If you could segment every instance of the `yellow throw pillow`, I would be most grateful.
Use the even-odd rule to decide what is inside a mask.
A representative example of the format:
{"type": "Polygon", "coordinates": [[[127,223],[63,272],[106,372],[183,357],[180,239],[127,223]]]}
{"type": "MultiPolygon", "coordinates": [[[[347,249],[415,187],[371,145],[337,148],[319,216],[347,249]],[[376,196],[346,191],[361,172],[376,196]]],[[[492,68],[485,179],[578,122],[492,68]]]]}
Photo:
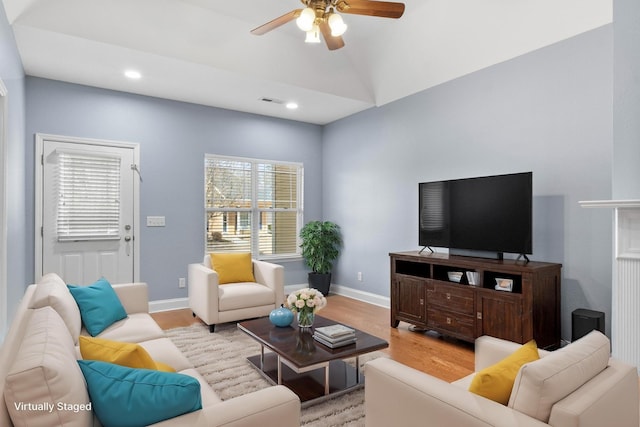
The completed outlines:
{"type": "Polygon", "coordinates": [[[469,391],[507,406],[515,379],[522,365],[539,359],[539,354],[535,340],[532,340],[523,345],[516,351],[499,362],[476,373],[469,387],[469,391]]]}
{"type": "Polygon", "coordinates": [[[161,362],[154,361],[145,349],[138,344],[121,342],[98,338],[83,336],[79,336],[79,342],[80,352],[84,360],[96,360],[115,364],[127,367],[149,369],[167,372],[177,372],[171,367],[161,362]]]}
{"type": "Polygon", "coordinates": [[[211,253],[210,255],[212,268],[218,273],[219,279],[219,284],[235,283],[242,282],[255,282],[252,262],[251,253],[211,253]]]}

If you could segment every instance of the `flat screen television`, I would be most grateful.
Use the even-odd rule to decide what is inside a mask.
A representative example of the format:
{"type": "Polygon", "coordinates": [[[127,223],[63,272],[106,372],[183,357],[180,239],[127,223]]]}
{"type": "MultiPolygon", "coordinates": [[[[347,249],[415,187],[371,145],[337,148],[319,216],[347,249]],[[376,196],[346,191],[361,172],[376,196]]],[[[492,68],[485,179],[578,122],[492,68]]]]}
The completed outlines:
{"type": "Polygon", "coordinates": [[[451,249],[454,254],[456,249],[494,253],[500,258],[506,253],[513,253],[525,256],[532,253],[532,172],[419,183],[419,245],[425,247],[443,247],[451,249]]]}

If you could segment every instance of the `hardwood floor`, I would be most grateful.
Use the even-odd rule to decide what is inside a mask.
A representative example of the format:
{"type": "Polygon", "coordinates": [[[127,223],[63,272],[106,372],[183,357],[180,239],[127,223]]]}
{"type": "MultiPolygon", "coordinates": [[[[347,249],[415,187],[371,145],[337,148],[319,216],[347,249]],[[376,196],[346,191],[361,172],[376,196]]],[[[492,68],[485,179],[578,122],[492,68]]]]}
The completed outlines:
{"type": "MultiPolygon", "coordinates": [[[[342,296],[331,294],[328,298],[328,304],[318,315],[349,325],[381,338],[389,342],[389,347],[385,351],[394,360],[449,382],[459,379],[473,372],[474,364],[474,353],[472,344],[449,338],[444,338],[434,333],[415,332],[408,330],[411,325],[401,322],[398,328],[390,328],[390,314],[388,309],[342,296]]],[[[164,329],[186,326],[201,321],[193,317],[189,309],[172,311],[152,313],[153,318],[164,329]]]]}

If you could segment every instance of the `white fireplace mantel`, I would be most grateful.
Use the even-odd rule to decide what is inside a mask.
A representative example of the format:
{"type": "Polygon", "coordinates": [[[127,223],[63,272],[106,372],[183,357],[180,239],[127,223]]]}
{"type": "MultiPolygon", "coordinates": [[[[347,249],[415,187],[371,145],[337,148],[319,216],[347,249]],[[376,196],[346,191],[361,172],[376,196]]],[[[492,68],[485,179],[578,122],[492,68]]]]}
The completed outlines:
{"type": "Polygon", "coordinates": [[[582,207],[589,208],[640,208],[640,200],[594,200],[592,201],[580,201],[579,203],[582,207]]]}
{"type": "Polygon", "coordinates": [[[611,330],[612,352],[614,356],[640,368],[640,312],[638,308],[640,304],[640,200],[597,200],[578,202],[584,208],[613,208],[615,212],[614,225],[615,239],[613,259],[613,274],[611,318],[611,330]]]}
{"type": "Polygon", "coordinates": [[[597,200],[595,201],[582,201],[578,203],[583,207],[588,208],[611,208],[615,209],[615,259],[633,259],[640,260],[640,200],[597,200]]]}

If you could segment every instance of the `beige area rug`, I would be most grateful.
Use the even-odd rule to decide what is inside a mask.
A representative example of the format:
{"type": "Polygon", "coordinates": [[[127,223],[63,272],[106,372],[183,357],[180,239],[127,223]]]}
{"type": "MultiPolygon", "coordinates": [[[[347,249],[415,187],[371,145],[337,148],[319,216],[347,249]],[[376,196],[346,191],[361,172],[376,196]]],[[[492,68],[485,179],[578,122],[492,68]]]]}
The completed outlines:
{"type": "MultiPolygon", "coordinates": [[[[205,325],[195,324],[188,327],[177,328],[166,331],[166,334],[184,354],[215,391],[222,400],[228,399],[271,386],[250,364],[245,358],[260,353],[260,345],[246,334],[238,330],[235,324],[216,325],[216,333],[211,334],[205,325]]],[[[301,425],[308,427],[357,426],[364,426],[364,388],[353,392],[301,409],[301,425]]],[[[387,357],[384,353],[374,352],[360,357],[361,364],[378,357],[387,357]]]]}

